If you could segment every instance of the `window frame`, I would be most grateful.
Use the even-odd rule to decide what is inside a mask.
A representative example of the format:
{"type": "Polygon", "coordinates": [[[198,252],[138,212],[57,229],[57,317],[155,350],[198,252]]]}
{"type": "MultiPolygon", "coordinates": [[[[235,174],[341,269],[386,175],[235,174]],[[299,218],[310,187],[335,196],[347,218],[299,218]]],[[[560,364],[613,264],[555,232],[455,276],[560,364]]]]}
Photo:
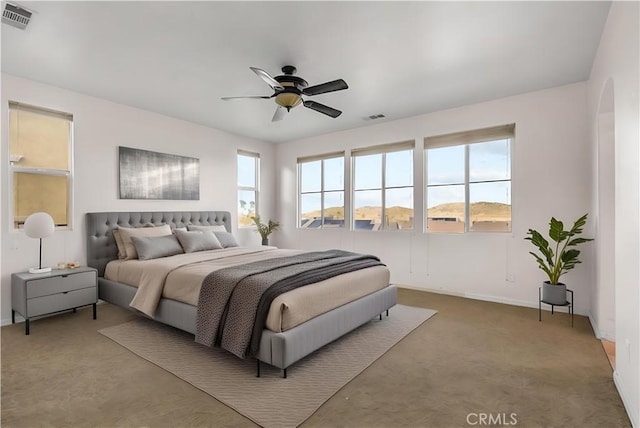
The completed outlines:
{"type": "Polygon", "coordinates": [[[338,229],[346,229],[349,219],[346,195],[347,189],[347,159],[345,151],[322,154],[314,156],[302,157],[297,159],[297,206],[296,229],[310,229],[301,227],[302,213],[301,214],[302,194],[320,194],[320,218],[321,222],[319,227],[311,229],[318,230],[325,229],[325,194],[330,193],[343,192],[343,204],[344,216],[343,223],[338,229]],[[325,161],[342,158],[343,164],[343,185],[341,190],[331,189],[333,190],[325,190],[325,161]],[[315,162],[320,160],[320,190],[316,191],[302,192],[302,164],[307,163],[315,162]]]}
{"type": "Polygon", "coordinates": [[[371,232],[385,231],[402,232],[412,232],[416,230],[415,219],[415,182],[416,174],[414,165],[415,151],[415,140],[408,140],[408,141],[386,144],[351,150],[351,204],[350,209],[352,214],[350,224],[350,230],[354,231],[371,232]],[[407,189],[412,188],[413,211],[414,213],[412,227],[403,229],[391,229],[386,226],[386,191],[393,189],[407,189]],[[372,191],[381,190],[381,223],[379,228],[368,230],[356,229],[355,224],[355,214],[356,210],[355,203],[355,195],[357,191],[372,191]],[[412,184],[409,186],[386,186],[387,154],[406,151],[411,152],[412,184]],[[376,188],[356,189],[355,181],[356,169],[356,162],[358,157],[373,155],[382,154],[381,163],[381,188],[376,188]]]}
{"type": "Polygon", "coordinates": [[[432,137],[425,138],[424,143],[423,163],[424,175],[424,202],[423,206],[424,214],[423,228],[425,233],[462,235],[470,233],[479,234],[483,233],[496,234],[513,234],[513,156],[515,136],[515,124],[505,125],[432,137]],[[510,182],[511,216],[509,231],[471,230],[470,205],[470,184],[496,183],[499,182],[510,182]],[[428,229],[428,193],[430,188],[448,186],[452,185],[464,185],[464,231],[459,233],[455,232],[433,232],[428,229]],[[482,180],[470,181],[470,149],[471,145],[486,143],[501,140],[509,140],[509,179],[482,180]],[[464,146],[464,183],[429,185],[428,160],[428,150],[455,146],[464,146]]]}
{"type": "MultiPolygon", "coordinates": [[[[8,101],[8,106],[7,115],[10,116],[12,111],[28,111],[32,113],[48,116],[53,116],[67,121],[69,128],[69,140],[67,146],[68,154],[68,170],[51,168],[33,167],[28,167],[16,165],[11,159],[10,139],[7,137],[7,151],[9,161],[7,171],[8,177],[7,182],[9,190],[8,195],[9,199],[8,206],[9,213],[8,218],[9,225],[8,230],[12,232],[19,232],[24,231],[23,224],[16,227],[15,214],[15,198],[14,177],[16,173],[34,174],[52,177],[65,177],[67,184],[66,225],[55,225],[54,230],[59,231],[73,231],[75,218],[74,213],[74,130],[74,119],[73,114],[47,108],[36,106],[14,101],[8,101]]],[[[7,123],[9,129],[11,121],[10,118],[7,123]]]]}
{"type": "MultiPolygon", "coordinates": [[[[236,190],[237,206],[239,210],[240,199],[239,196],[240,191],[254,192],[255,198],[255,203],[254,216],[259,216],[260,176],[260,154],[258,153],[238,149],[236,156],[236,176],[237,192],[236,190]],[[238,167],[238,157],[241,156],[253,158],[254,162],[254,186],[242,186],[239,184],[238,167]]],[[[237,225],[239,229],[256,228],[256,224],[241,225],[239,221],[240,217],[240,212],[238,212],[237,219],[237,225]]]]}

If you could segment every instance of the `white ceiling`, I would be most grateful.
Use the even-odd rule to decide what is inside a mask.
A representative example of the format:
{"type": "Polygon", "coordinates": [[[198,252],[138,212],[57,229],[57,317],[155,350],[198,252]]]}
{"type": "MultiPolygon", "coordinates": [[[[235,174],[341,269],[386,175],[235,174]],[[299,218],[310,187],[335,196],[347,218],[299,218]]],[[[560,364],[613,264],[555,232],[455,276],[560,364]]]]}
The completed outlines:
{"type": "Polygon", "coordinates": [[[2,24],[2,72],[61,87],[265,141],[281,142],[373,124],[363,118],[380,112],[387,117],[376,123],[536,90],[587,80],[610,5],[606,2],[187,2],[20,2],[16,3],[36,12],[25,31],[2,24]],[[286,63],[298,67],[298,75],[313,85],[343,77],[350,89],[308,98],[344,111],[336,120],[299,105],[282,122],[270,122],[276,107],[273,99],[221,101],[222,96],[272,95],[271,89],[248,68],[260,67],[275,77],[286,63]]]}

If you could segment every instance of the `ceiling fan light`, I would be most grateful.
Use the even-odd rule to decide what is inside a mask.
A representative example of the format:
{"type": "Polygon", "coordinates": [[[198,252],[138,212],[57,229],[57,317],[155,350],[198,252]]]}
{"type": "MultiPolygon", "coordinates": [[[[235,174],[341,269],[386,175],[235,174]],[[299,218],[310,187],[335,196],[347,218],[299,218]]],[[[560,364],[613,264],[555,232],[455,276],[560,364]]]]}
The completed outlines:
{"type": "Polygon", "coordinates": [[[302,102],[302,98],[298,94],[287,92],[276,95],[275,100],[277,104],[288,109],[295,107],[302,102]]]}

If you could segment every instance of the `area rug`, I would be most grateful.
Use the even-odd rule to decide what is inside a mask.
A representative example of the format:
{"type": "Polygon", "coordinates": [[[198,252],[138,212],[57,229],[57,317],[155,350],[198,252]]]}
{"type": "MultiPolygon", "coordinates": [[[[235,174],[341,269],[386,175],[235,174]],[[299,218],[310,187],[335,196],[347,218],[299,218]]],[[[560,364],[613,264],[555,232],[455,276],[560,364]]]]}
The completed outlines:
{"type": "Polygon", "coordinates": [[[100,330],[101,333],[141,357],[155,364],[212,396],[263,427],[296,427],[308,418],[327,400],[408,334],[437,312],[433,310],[397,305],[380,322],[377,318],[319,350],[290,367],[286,379],[281,377],[281,370],[262,363],[261,378],[256,378],[256,360],[242,360],[217,348],[210,348],[194,343],[194,335],[142,318],[120,325],[100,330]]]}

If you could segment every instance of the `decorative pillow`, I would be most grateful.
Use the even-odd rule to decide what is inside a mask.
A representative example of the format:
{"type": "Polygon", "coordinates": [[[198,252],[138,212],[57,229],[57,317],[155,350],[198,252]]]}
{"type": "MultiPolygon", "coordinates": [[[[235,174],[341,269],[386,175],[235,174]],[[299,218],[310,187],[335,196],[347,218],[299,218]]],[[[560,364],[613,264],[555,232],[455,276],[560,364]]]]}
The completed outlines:
{"type": "Polygon", "coordinates": [[[215,235],[222,246],[224,248],[234,247],[238,247],[239,245],[236,240],[234,236],[230,233],[225,231],[224,232],[220,231],[221,232],[214,232],[214,236],[215,235]]]}
{"type": "Polygon", "coordinates": [[[176,236],[185,252],[190,253],[200,251],[222,249],[223,247],[214,234],[209,231],[186,231],[176,230],[175,232],[176,236]]]}
{"type": "Polygon", "coordinates": [[[144,237],[163,236],[171,235],[172,233],[171,229],[169,225],[164,225],[157,227],[125,228],[120,228],[119,231],[125,247],[126,252],[126,256],[125,260],[130,260],[138,257],[136,249],[131,239],[132,236],[144,237]]]}
{"type": "Polygon", "coordinates": [[[188,230],[191,231],[202,231],[221,232],[226,232],[226,229],[224,225],[188,225],[188,230]]]}
{"type": "Polygon", "coordinates": [[[118,258],[121,259],[125,259],[126,257],[126,251],[124,243],[120,234],[120,229],[116,228],[112,230],[112,233],[116,242],[118,249],[118,258]]]}
{"type": "Polygon", "coordinates": [[[131,239],[135,247],[139,260],[147,260],[175,255],[184,253],[183,249],[175,236],[171,235],[164,236],[151,237],[141,236],[132,236],[131,239]]]}

